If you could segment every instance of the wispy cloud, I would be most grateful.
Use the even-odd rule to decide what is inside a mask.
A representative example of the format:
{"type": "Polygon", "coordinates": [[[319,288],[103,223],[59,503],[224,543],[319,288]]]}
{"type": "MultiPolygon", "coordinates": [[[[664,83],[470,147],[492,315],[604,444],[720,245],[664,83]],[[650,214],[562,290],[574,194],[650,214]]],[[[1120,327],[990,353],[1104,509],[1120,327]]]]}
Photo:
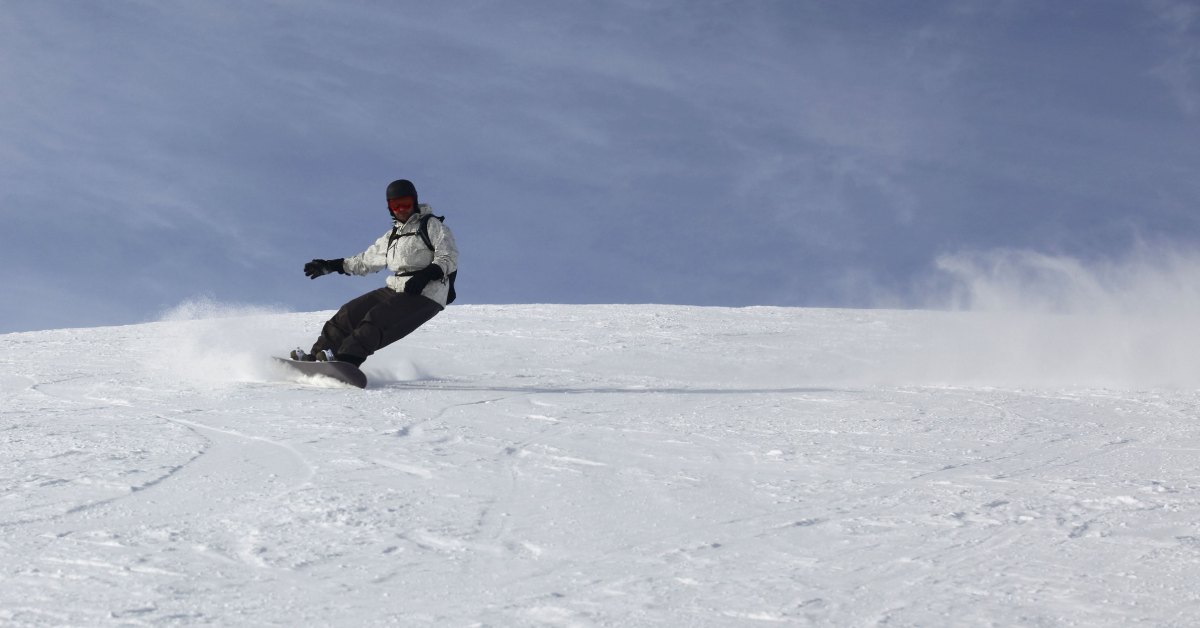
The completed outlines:
{"type": "Polygon", "coordinates": [[[1200,35],[1195,28],[1200,21],[1200,4],[1176,0],[1151,0],[1149,5],[1155,16],[1165,51],[1164,57],[1151,73],[1163,82],[1182,111],[1192,117],[1200,113],[1200,35]]]}

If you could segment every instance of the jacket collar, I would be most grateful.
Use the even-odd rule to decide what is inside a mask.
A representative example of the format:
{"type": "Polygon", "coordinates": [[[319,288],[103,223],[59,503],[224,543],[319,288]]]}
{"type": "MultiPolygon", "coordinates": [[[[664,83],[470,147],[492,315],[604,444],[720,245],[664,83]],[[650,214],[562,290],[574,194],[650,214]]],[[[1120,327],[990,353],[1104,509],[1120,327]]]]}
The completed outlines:
{"type": "Polygon", "coordinates": [[[413,212],[413,213],[406,222],[401,222],[393,217],[394,226],[398,228],[404,226],[415,219],[419,219],[423,215],[428,214],[432,214],[432,209],[430,205],[424,204],[418,204],[418,211],[413,212]]]}

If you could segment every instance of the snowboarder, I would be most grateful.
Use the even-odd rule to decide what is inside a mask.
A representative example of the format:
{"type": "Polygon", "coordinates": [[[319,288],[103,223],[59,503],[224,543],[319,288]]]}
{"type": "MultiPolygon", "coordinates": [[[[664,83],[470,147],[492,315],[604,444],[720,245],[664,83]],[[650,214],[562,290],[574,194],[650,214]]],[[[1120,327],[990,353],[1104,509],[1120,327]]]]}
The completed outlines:
{"type": "Polygon", "coordinates": [[[451,292],[450,276],[457,270],[458,251],[451,230],[434,216],[429,205],[419,204],[417,190],[412,182],[401,179],[388,185],[385,195],[394,227],[358,256],[331,260],[315,259],[304,265],[305,274],[312,279],[334,272],[350,275],[365,275],[386,269],[394,273],[386,279],[387,286],[367,293],[348,302],[325,324],[320,335],[308,353],[299,347],[290,353],[293,360],[343,361],[359,366],[372,354],[411,333],[444,309],[451,292]]]}

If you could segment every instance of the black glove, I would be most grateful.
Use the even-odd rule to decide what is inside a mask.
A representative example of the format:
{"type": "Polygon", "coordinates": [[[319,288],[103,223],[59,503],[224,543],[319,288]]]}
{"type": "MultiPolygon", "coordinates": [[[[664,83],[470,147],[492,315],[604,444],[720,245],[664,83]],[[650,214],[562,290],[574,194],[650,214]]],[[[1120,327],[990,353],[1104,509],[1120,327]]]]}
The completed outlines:
{"type": "Polygon", "coordinates": [[[440,266],[431,263],[430,265],[416,272],[409,277],[404,287],[404,293],[411,295],[420,295],[423,291],[429,282],[441,279],[445,275],[440,266]]]}
{"type": "Polygon", "coordinates": [[[345,258],[340,258],[333,260],[329,260],[315,259],[304,265],[304,269],[305,275],[312,279],[334,272],[345,274],[343,263],[345,258]]]}

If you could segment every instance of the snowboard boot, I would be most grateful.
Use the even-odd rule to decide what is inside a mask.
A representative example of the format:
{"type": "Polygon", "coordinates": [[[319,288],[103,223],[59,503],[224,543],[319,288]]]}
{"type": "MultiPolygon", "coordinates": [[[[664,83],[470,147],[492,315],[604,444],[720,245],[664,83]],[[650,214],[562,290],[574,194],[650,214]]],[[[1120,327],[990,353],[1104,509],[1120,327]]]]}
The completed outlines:
{"type": "Polygon", "coordinates": [[[290,359],[298,361],[314,361],[315,357],[305,352],[302,348],[298,348],[290,352],[290,359]]]}
{"type": "Polygon", "coordinates": [[[332,350],[324,349],[317,352],[314,357],[316,361],[325,362],[331,362],[335,361],[350,364],[356,367],[360,367],[365,360],[365,358],[347,354],[335,354],[332,350]]]}

